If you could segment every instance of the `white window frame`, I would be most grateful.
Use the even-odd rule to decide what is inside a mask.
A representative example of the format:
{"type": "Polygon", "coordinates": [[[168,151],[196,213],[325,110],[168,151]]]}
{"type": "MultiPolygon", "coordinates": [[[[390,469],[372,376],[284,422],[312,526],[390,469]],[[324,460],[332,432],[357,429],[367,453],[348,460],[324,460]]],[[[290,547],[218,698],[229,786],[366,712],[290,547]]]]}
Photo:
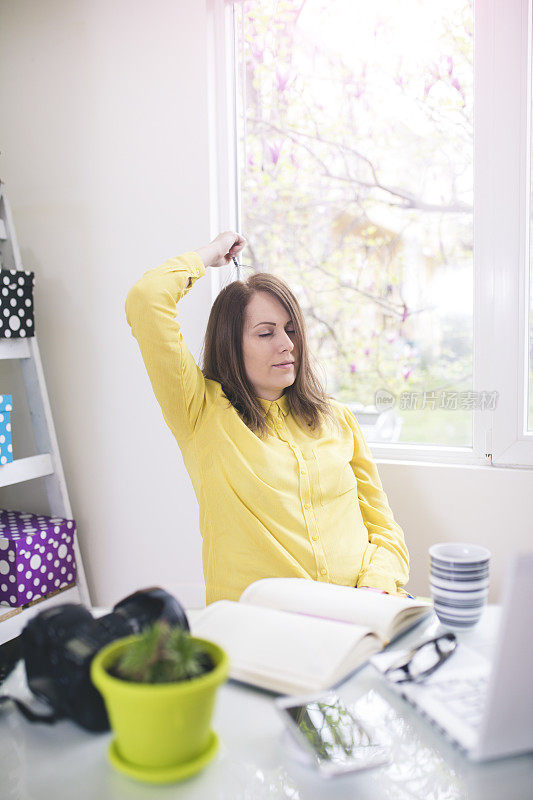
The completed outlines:
{"type": "MultiPolygon", "coordinates": [[[[473,392],[499,392],[495,410],[473,409],[473,447],[374,443],[368,442],[375,459],[384,462],[453,464],[533,469],[533,432],[527,432],[529,261],[530,128],[531,0],[474,0],[474,112],[474,307],[473,392]],[[506,153],[506,158],[493,158],[494,153],[506,153]]],[[[227,229],[239,230],[239,177],[236,126],[236,97],[233,0],[207,0],[208,32],[208,100],[210,120],[211,234],[227,229]]],[[[213,299],[227,281],[238,277],[233,267],[212,272],[213,299]]]]}
{"type": "MultiPolygon", "coordinates": [[[[206,0],[207,34],[207,104],[208,118],[210,215],[209,226],[211,239],[224,230],[239,230],[239,216],[240,194],[238,164],[237,141],[235,133],[236,99],[235,61],[233,28],[234,22],[233,3],[226,0],[206,0]]],[[[233,264],[210,271],[212,302],[225,284],[239,277],[233,264]]]]}
{"type": "Polygon", "coordinates": [[[475,79],[479,86],[484,75],[486,90],[476,96],[475,161],[477,174],[475,214],[475,287],[477,295],[474,332],[476,376],[479,386],[489,387],[499,392],[497,407],[491,418],[482,419],[477,431],[477,446],[482,445],[485,437],[492,465],[525,468],[533,466],[533,432],[527,432],[528,362],[530,138],[531,80],[531,0],[508,0],[504,3],[491,1],[478,3],[475,33],[476,48],[475,79]],[[506,153],[506,158],[491,158],[492,153],[506,153]]]}

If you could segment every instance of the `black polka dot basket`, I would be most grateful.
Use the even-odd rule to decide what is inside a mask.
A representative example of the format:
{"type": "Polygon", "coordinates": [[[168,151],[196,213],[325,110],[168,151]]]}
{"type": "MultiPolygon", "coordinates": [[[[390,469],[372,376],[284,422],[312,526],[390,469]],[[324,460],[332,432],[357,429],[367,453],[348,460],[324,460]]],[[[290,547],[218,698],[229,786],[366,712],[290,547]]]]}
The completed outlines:
{"type": "Polygon", "coordinates": [[[34,323],[34,307],[33,300],[34,272],[0,269],[0,338],[28,338],[35,336],[34,323]]]}

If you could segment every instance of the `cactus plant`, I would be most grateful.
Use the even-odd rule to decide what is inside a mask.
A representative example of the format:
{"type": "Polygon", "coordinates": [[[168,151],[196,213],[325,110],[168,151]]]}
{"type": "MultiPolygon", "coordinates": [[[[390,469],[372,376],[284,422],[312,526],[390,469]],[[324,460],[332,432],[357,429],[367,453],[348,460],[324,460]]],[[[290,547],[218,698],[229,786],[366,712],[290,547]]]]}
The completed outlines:
{"type": "Polygon", "coordinates": [[[214,665],[210,656],[188,632],[178,627],[170,627],[166,622],[158,621],[145,629],[137,639],[131,643],[113,666],[111,673],[122,679],[140,683],[163,683],[178,682],[193,679],[213,669],[214,665]]]}

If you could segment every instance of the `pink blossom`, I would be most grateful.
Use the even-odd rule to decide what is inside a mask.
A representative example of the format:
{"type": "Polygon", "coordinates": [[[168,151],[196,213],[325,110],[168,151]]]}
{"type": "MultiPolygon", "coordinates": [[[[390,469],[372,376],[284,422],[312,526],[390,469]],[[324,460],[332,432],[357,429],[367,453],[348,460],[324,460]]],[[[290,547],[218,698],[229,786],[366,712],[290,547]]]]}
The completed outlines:
{"type": "Polygon", "coordinates": [[[289,72],[282,74],[278,68],[276,71],[276,87],[278,92],[282,93],[285,89],[289,80],[290,74],[289,72]]]}
{"type": "Polygon", "coordinates": [[[367,356],[369,356],[371,352],[371,349],[369,348],[365,348],[364,353],[367,356]]]}
{"type": "Polygon", "coordinates": [[[274,145],[268,144],[268,148],[270,152],[271,157],[274,164],[278,164],[277,163],[279,159],[280,152],[280,148],[278,145],[274,145]]]}
{"type": "Polygon", "coordinates": [[[425,82],[424,91],[424,97],[427,97],[432,87],[435,83],[437,81],[433,80],[428,80],[425,82]]]}
{"type": "Polygon", "coordinates": [[[350,366],[350,373],[355,373],[357,371],[357,367],[356,366],[354,363],[351,363],[350,366]]]}
{"type": "Polygon", "coordinates": [[[259,47],[253,42],[252,42],[250,46],[252,55],[255,61],[260,62],[264,61],[263,60],[263,49],[259,47]]]}
{"type": "Polygon", "coordinates": [[[407,380],[411,374],[412,372],[412,368],[406,368],[405,370],[404,368],[403,374],[404,380],[407,380]]]}
{"type": "Polygon", "coordinates": [[[406,305],[404,302],[404,308],[401,320],[402,324],[404,322],[408,315],[408,310],[406,305]]]}
{"type": "Polygon", "coordinates": [[[429,67],[430,76],[425,82],[424,91],[424,95],[426,98],[434,84],[439,80],[440,76],[438,68],[434,64],[429,67]]]}

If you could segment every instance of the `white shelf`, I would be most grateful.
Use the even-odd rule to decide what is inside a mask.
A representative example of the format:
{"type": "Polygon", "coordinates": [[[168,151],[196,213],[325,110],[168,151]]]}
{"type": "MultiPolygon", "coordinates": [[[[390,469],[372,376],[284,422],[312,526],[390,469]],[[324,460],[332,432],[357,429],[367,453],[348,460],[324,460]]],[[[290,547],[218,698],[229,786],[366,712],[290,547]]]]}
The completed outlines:
{"type": "Polygon", "coordinates": [[[14,338],[12,339],[0,338],[0,359],[7,359],[30,358],[31,354],[30,349],[30,339],[26,338],[14,338]]]}
{"type": "Polygon", "coordinates": [[[81,603],[80,595],[77,585],[59,592],[53,596],[42,600],[20,611],[17,609],[15,614],[5,619],[4,616],[10,614],[10,609],[6,606],[0,606],[0,646],[6,642],[18,636],[31,617],[52,606],[64,603],[81,603]]]}
{"type": "Polygon", "coordinates": [[[51,454],[41,454],[34,456],[15,460],[0,467],[0,487],[12,485],[37,478],[53,474],[54,470],[51,454]]]}

